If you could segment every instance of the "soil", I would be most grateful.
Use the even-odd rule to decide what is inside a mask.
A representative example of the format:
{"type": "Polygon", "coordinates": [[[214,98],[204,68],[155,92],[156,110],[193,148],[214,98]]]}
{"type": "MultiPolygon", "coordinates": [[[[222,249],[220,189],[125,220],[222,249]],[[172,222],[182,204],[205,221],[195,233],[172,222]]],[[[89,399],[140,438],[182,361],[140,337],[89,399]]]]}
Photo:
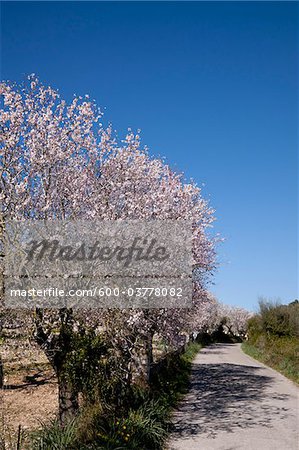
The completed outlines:
{"type": "Polygon", "coordinates": [[[56,377],[47,360],[44,354],[35,343],[20,335],[7,331],[4,340],[0,346],[4,369],[4,386],[0,393],[0,434],[4,435],[6,439],[16,434],[19,427],[23,430],[33,430],[39,427],[41,423],[55,417],[57,410],[58,390],[56,377]]]}

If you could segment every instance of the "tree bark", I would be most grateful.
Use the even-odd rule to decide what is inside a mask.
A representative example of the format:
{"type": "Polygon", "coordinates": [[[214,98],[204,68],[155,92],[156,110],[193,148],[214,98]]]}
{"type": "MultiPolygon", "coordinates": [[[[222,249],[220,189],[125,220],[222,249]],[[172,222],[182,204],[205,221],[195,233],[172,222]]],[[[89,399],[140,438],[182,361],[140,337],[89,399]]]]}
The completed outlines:
{"type": "Polygon", "coordinates": [[[76,416],[79,407],[78,402],[78,392],[69,379],[65,368],[65,364],[72,349],[72,325],[73,319],[71,310],[61,309],[58,313],[61,319],[59,334],[52,336],[50,331],[46,332],[43,326],[43,315],[42,310],[38,309],[36,311],[35,325],[36,329],[35,338],[36,341],[44,351],[57,376],[58,382],[58,392],[59,414],[59,418],[61,426],[64,426],[76,416]]]}
{"type": "Polygon", "coordinates": [[[0,389],[4,388],[3,387],[4,380],[3,365],[2,360],[0,355],[0,389]]]}
{"type": "Polygon", "coordinates": [[[67,376],[62,373],[58,374],[58,386],[59,408],[59,420],[62,427],[63,427],[76,417],[79,408],[78,401],[78,393],[74,389],[71,383],[67,380],[67,376]]]}
{"type": "Polygon", "coordinates": [[[151,377],[151,371],[153,363],[153,332],[150,331],[147,335],[145,341],[145,346],[146,366],[146,381],[149,382],[151,377]]]}

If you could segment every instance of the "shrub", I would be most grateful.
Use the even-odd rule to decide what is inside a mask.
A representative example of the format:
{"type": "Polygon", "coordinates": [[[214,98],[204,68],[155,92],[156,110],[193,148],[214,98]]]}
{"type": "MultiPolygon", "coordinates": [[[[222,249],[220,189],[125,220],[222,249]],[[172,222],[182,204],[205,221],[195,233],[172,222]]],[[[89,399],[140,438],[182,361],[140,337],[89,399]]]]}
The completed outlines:
{"type": "Polygon", "coordinates": [[[288,305],[282,305],[265,301],[260,301],[260,312],[249,320],[248,325],[248,342],[243,344],[244,351],[259,360],[279,371],[292,380],[299,382],[299,305],[298,301],[293,302],[288,305]]]}
{"type": "Polygon", "coordinates": [[[299,329],[298,325],[299,325],[298,317],[299,315],[299,304],[295,302],[288,305],[282,305],[269,302],[262,300],[260,302],[260,311],[259,315],[261,319],[262,330],[269,334],[273,334],[279,336],[293,336],[298,335],[299,329]]]}

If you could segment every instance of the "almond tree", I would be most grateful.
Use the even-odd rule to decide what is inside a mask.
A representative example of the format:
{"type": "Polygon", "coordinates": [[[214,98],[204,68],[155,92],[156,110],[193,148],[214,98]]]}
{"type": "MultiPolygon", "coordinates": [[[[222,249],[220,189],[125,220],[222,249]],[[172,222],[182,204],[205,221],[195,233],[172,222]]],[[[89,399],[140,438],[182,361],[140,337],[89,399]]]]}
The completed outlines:
{"type": "MultiPolygon", "coordinates": [[[[141,148],[140,136],[130,130],[122,142],[117,142],[113,135],[111,126],[104,128],[100,121],[102,114],[88,97],[75,97],[68,105],[55,90],[40,83],[35,76],[31,76],[26,83],[20,86],[5,82],[0,85],[1,102],[0,119],[0,165],[1,213],[3,218],[26,219],[88,219],[111,220],[134,219],[191,219],[193,224],[192,235],[195,286],[200,285],[204,289],[208,275],[213,271],[215,264],[214,241],[208,237],[207,231],[214,219],[214,212],[202,197],[200,189],[192,183],[185,183],[182,175],[173,172],[162,160],[150,157],[146,148],[141,148]]],[[[64,365],[69,353],[73,351],[72,338],[78,324],[72,310],[46,311],[37,310],[34,317],[36,340],[46,354],[58,377],[60,418],[63,425],[76,411],[78,406],[77,393],[64,374],[64,365]]],[[[110,323],[131,341],[131,329],[136,317],[146,325],[139,329],[139,336],[147,349],[150,368],[153,336],[157,331],[171,343],[175,342],[181,330],[185,328],[190,314],[185,311],[160,309],[145,311],[128,311],[124,314],[118,314],[112,310],[97,313],[97,323],[110,323]]],[[[196,294],[193,299],[194,305],[198,300],[196,294]]]]}
{"type": "Polygon", "coordinates": [[[252,313],[245,309],[240,307],[231,306],[225,305],[221,305],[221,314],[223,318],[223,322],[225,327],[230,335],[239,337],[243,340],[246,336],[248,325],[248,320],[252,317],[252,313]]]}
{"type": "Polygon", "coordinates": [[[221,322],[222,318],[222,314],[221,305],[215,297],[209,292],[205,290],[201,289],[197,292],[198,300],[194,308],[191,312],[189,322],[189,328],[190,332],[199,333],[206,333],[211,334],[217,330],[221,322]]]}
{"type": "MultiPolygon", "coordinates": [[[[80,216],[85,208],[88,209],[91,189],[90,182],[93,178],[90,170],[96,171],[95,154],[101,146],[101,138],[106,136],[102,128],[94,130],[100,116],[99,112],[92,103],[77,97],[68,105],[60,99],[57,92],[40,84],[36,78],[30,77],[27,83],[20,87],[5,83],[1,84],[2,109],[0,115],[0,123],[1,135],[0,139],[1,157],[0,162],[1,212],[3,218],[26,219],[61,219],[80,216]]],[[[59,397],[60,417],[62,422],[76,411],[78,402],[76,396],[63,373],[64,360],[70,344],[70,337],[73,321],[71,312],[52,313],[49,321],[45,323],[42,312],[38,311],[35,317],[36,329],[36,339],[47,355],[56,372],[59,383],[59,397]],[[59,333],[53,333],[52,323],[59,323],[59,333]]]]}

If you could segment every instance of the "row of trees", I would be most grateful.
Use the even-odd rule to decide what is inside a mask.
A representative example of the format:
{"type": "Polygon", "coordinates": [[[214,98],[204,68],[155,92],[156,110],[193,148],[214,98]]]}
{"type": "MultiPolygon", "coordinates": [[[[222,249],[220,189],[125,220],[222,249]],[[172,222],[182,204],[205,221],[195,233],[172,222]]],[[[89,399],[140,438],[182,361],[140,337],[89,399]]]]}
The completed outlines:
{"type": "MultiPolygon", "coordinates": [[[[118,142],[113,135],[111,126],[104,127],[101,122],[102,114],[95,104],[86,97],[75,96],[68,105],[52,87],[44,86],[34,75],[20,86],[5,82],[0,85],[1,102],[0,119],[0,177],[1,233],[6,219],[25,220],[46,220],[91,219],[108,220],[141,219],[188,219],[192,221],[193,283],[192,309],[105,309],[94,311],[74,311],[70,309],[50,310],[38,309],[29,314],[22,312],[18,315],[47,357],[57,375],[59,387],[59,415],[62,426],[78,411],[78,394],[82,392],[86,401],[93,401],[101,393],[101,383],[111,384],[110,399],[114,398],[116,403],[122,401],[138,373],[142,372],[144,381],[149,382],[155,340],[163,341],[168,351],[177,347],[182,339],[182,334],[216,327],[220,316],[231,318],[225,322],[229,329],[243,335],[242,312],[222,311],[217,302],[207,291],[208,282],[216,267],[215,239],[211,238],[208,231],[214,220],[214,211],[202,197],[200,189],[194,183],[186,183],[181,175],[174,172],[162,160],[150,157],[146,148],[142,148],[139,135],[130,130],[123,141],[118,142]]],[[[6,311],[2,317],[12,314],[6,311]]]]}

